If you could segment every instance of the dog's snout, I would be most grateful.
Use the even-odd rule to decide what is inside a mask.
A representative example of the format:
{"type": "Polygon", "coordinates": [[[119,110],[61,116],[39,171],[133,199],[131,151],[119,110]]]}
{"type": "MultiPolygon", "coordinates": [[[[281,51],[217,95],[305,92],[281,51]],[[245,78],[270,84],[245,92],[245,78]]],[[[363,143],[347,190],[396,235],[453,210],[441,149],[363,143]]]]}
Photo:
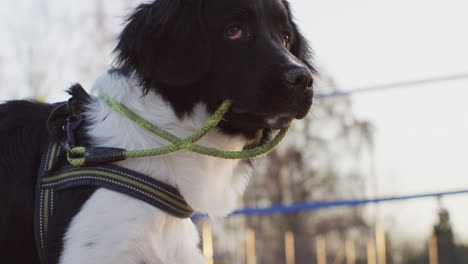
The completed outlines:
{"type": "Polygon", "coordinates": [[[283,78],[287,85],[292,88],[299,90],[309,90],[312,88],[313,84],[313,80],[312,75],[310,71],[304,68],[292,68],[294,69],[289,69],[284,72],[283,74],[283,78]]]}

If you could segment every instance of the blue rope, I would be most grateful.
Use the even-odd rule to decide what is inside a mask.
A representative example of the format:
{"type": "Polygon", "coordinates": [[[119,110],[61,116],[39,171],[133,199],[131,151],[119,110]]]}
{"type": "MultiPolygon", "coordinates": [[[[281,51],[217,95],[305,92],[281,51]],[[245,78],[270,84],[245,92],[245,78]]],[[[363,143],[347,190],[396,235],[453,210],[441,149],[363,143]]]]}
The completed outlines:
{"type": "MultiPolygon", "coordinates": [[[[227,217],[229,217],[242,215],[247,216],[262,215],[291,213],[296,212],[311,211],[335,207],[354,207],[367,204],[379,203],[397,201],[435,197],[439,197],[455,195],[468,194],[468,190],[460,190],[462,191],[457,191],[425,194],[404,196],[398,196],[381,198],[369,199],[347,200],[323,201],[313,202],[297,203],[289,205],[279,205],[263,208],[247,208],[240,210],[234,212],[227,217]]],[[[197,214],[191,217],[195,220],[206,217],[200,214],[197,214]]]]}
{"type": "Polygon", "coordinates": [[[335,97],[344,96],[361,93],[372,92],[383,90],[401,88],[435,83],[451,81],[459,80],[468,79],[468,72],[463,74],[457,74],[448,76],[444,76],[412,81],[400,82],[380,85],[374,86],[365,87],[354,89],[347,91],[337,91],[329,93],[317,94],[315,96],[316,99],[321,99],[335,97]]]}

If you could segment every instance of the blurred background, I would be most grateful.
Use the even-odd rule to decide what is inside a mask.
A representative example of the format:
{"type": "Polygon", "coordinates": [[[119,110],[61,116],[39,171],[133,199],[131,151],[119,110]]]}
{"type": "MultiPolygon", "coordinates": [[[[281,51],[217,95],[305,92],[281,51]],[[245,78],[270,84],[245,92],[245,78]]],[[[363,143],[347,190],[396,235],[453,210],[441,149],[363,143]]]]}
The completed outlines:
{"type": "MultiPolygon", "coordinates": [[[[348,263],[389,264],[394,263],[423,264],[447,264],[468,263],[468,194],[463,193],[468,187],[468,33],[468,0],[404,0],[382,1],[361,0],[345,1],[290,0],[297,22],[313,48],[320,75],[315,87],[317,94],[312,111],[306,120],[296,123],[288,140],[275,152],[257,163],[257,169],[239,208],[259,208],[224,219],[196,221],[203,235],[203,249],[209,263],[348,263]]],[[[89,90],[96,78],[110,68],[116,35],[120,30],[125,17],[141,0],[0,0],[0,101],[23,98],[54,102],[66,99],[65,89],[77,81],[89,90]]]]}

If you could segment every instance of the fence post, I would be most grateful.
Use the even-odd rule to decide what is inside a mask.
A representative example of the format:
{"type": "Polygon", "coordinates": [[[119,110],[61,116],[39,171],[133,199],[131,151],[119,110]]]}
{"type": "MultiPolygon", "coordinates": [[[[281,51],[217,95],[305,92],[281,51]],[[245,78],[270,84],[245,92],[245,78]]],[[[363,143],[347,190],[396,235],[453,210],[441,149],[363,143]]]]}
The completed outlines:
{"type": "Polygon", "coordinates": [[[377,264],[376,254],[375,249],[376,251],[375,245],[373,241],[368,241],[367,244],[367,264],[377,264]]]}
{"type": "Polygon", "coordinates": [[[256,264],[256,259],[255,240],[255,234],[254,230],[250,229],[247,229],[246,232],[246,239],[245,243],[246,247],[246,264],[256,264]]]}
{"type": "Polygon", "coordinates": [[[356,259],[355,252],[355,246],[354,241],[350,240],[347,240],[346,243],[346,263],[349,264],[355,264],[355,257],[356,259]]]}
{"type": "Polygon", "coordinates": [[[438,249],[437,242],[437,238],[434,234],[429,240],[429,252],[430,264],[438,264],[438,249]]]}
{"type": "Polygon", "coordinates": [[[213,247],[212,232],[211,227],[209,223],[205,222],[203,225],[202,230],[203,250],[203,254],[205,258],[206,262],[206,264],[214,264],[214,252],[213,247]]]}
{"type": "Polygon", "coordinates": [[[326,248],[326,241],[324,236],[317,236],[316,241],[316,248],[317,260],[317,264],[326,264],[327,259],[326,248]]]}
{"type": "Polygon", "coordinates": [[[291,232],[286,232],[285,235],[285,246],[286,260],[286,264],[295,264],[295,260],[294,241],[294,234],[291,232]]]}
{"type": "Polygon", "coordinates": [[[386,243],[385,232],[379,221],[377,221],[376,226],[376,238],[377,250],[377,254],[378,264],[386,264],[386,243]]]}

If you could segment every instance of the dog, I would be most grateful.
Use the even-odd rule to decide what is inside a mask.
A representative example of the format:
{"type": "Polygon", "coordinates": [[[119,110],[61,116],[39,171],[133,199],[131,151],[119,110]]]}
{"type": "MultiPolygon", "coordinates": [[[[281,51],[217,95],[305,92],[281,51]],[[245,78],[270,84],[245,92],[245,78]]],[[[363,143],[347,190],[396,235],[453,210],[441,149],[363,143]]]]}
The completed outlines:
{"type": "MultiPolygon", "coordinates": [[[[130,16],[117,40],[114,63],[111,69],[97,80],[92,88],[93,94],[106,96],[122,103],[142,117],[161,128],[181,138],[185,138],[196,132],[225,99],[231,99],[233,105],[220,124],[199,141],[200,145],[226,150],[239,151],[257,146],[269,139],[272,131],[285,127],[291,120],[304,118],[311,108],[313,97],[313,77],[315,73],[308,44],[293,20],[289,3],[285,0],[157,0],[139,5],[130,16]]],[[[79,194],[64,191],[59,198],[70,205],[54,209],[57,213],[49,230],[48,263],[78,264],[91,263],[110,264],[205,263],[199,248],[199,235],[192,220],[174,217],[148,204],[112,190],[91,187],[79,194]]],[[[11,101],[0,105],[0,259],[2,263],[40,263],[34,237],[34,193],[40,161],[44,146],[51,135],[47,122],[54,105],[28,101],[11,101]]],[[[251,162],[214,158],[182,150],[167,155],[133,159],[116,162],[120,166],[145,174],[177,188],[190,206],[196,211],[214,217],[225,216],[235,209],[236,203],[246,187],[252,168],[251,162]]],[[[89,96],[71,88],[83,110],[84,122],[79,128],[77,139],[80,145],[124,148],[129,150],[151,148],[167,145],[166,141],[151,134],[113,110],[99,96],[89,96]]]]}

